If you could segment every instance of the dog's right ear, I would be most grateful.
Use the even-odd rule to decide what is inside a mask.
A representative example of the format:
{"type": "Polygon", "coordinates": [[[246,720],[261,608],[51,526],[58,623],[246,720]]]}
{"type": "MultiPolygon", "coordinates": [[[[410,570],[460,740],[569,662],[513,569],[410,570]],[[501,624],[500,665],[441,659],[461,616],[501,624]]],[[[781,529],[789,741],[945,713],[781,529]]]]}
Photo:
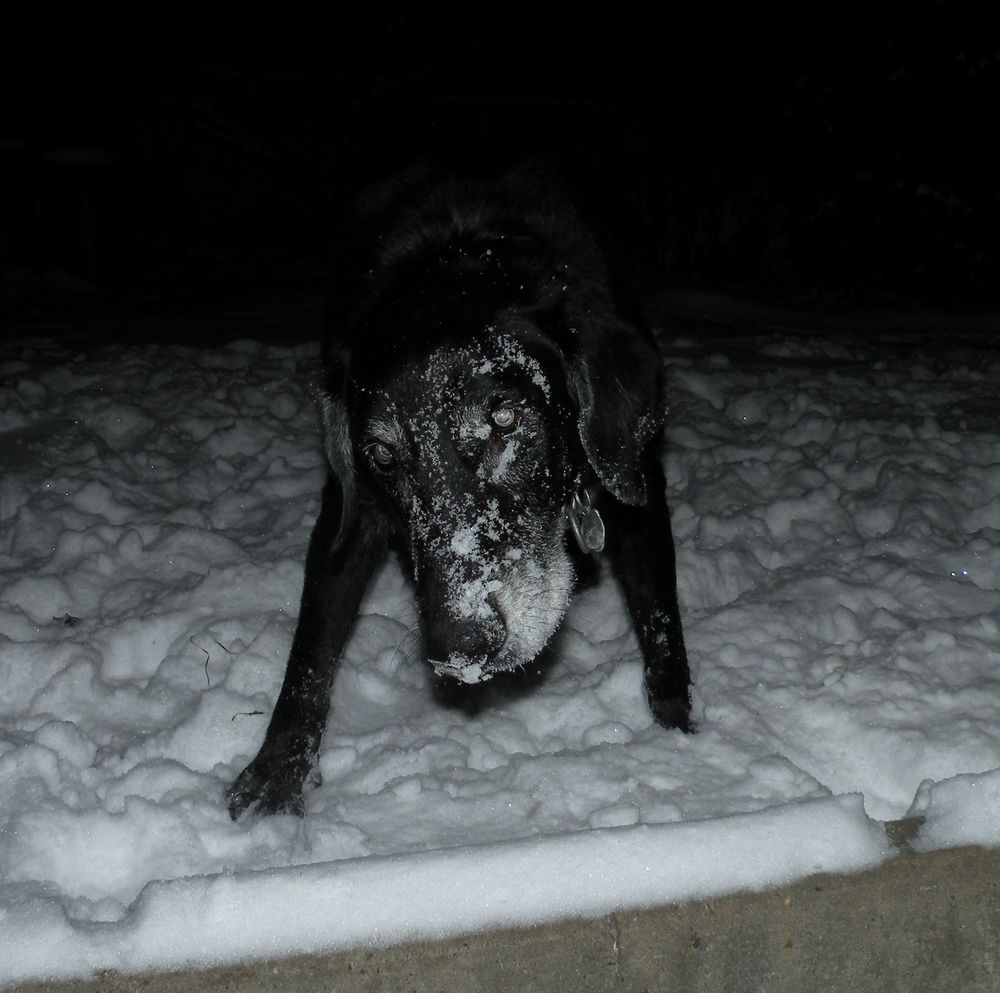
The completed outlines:
{"type": "Polygon", "coordinates": [[[331,480],[339,487],[341,499],[341,518],[333,548],[340,546],[347,525],[353,520],[356,493],[354,460],[351,441],[347,406],[345,400],[347,361],[346,353],[340,352],[335,354],[328,353],[324,357],[324,376],[318,394],[322,426],[323,447],[331,474],[331,480]]]}
{"type": "Polygon", "coordinates": [[[645,505],[647,498],[646,482],[642,468],[643,452],[662,427],[664,416],[662,397],[662,361],[653,343],[647,340],[630,324],[612,315],[580,313],[574,321],[576,339],[569,363],[568,383],[579,407],[578,425],[582,446],[590,464],[607,490],[621,502],[634,506],[645,505]]]}

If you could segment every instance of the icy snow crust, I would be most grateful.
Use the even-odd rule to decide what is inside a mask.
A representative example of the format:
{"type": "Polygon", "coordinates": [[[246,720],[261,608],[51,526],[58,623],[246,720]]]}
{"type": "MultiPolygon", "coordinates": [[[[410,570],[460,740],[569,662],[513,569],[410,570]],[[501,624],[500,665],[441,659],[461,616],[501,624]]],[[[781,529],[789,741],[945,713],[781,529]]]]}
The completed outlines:
{"type": "Polygon", "coordinates": [[[0,370],[0,982],[113,968],[131,971],[312,951],[562,917],[773,884],[818,870],[852,870],[887,856],[879,821],[915,812],[927,818],[918,846],[1000,842],[1000,356],[967,341],[895,349],[887,342],[776,336],[715,342],[671,341],[667,470],[678,551],[678,574],[701,731],[692,737],[654,727],[644,701],[637,647],[616,588],[607,578],[574,599],[550,662],[476,688],[484,707],[461,708],[437,698],[417,640],[411,590],[392,560],[371,589],[334,689],[333,713],[320,760],[322,785],[306,794],[307,816],[229,819],[222,792],[259,746],[279,685],[294,626],[306,547],[325,471],[311,389],[317,351],[245,341],[214,349],[3,347],[0,370]]]}

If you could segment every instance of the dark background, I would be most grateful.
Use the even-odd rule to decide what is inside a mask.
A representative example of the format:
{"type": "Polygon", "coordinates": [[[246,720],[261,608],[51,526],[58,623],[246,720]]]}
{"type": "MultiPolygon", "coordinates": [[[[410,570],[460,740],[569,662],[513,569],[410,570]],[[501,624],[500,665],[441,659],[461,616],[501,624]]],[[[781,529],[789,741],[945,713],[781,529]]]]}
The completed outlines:
{"type": "Polygon", "coordinates": [[[145,5],[134,23],[52,13],[49,22],[8,23],[0,127],[0,314],[39,312],[71,299],[145,301],[153,307],[272,286],[319,285],[335,222],[361,187],[423,155],[447,170],[494,171],[525,157],[540,157],[560,171],[620,257],[642,277],[670,285],[734,292],[757,300],[972,308],[1000,303],[1000,163],[996,151],[1000,55],[993,4],[962,14],[946,3],[856,9],[812,4],[792,15],[650,4],[642,14],[622,5],[524,7],[496,4],[327,9],[323,20],[286,7],[208,15],[145,5]]]}

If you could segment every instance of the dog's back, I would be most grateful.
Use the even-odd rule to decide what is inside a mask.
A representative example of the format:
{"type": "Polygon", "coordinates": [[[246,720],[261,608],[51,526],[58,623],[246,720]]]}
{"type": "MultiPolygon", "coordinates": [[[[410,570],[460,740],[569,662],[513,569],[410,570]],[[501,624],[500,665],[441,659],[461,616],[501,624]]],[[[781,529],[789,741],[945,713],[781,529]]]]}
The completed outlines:
{"type": "Polygon", "coordinates": [[[444,273],[459,277],[477,273],[502,274],[510,296],[543,308],[557,300],[564,289],[557,273],[572,271],[579,292],[587,284],[589,296],[606,297],[611,284],[604,256],[561,181],[543,164],[529,161],[511,169],[498,180],[473,180],[434,175],[426,164],[418,164],[403,173],[370,187],[360,198],[339,239],[331,277],[327,334],[335,339],[350,333],[357,317],[389,291],[389,284],[410,272],[437,282],[444,273]]]}

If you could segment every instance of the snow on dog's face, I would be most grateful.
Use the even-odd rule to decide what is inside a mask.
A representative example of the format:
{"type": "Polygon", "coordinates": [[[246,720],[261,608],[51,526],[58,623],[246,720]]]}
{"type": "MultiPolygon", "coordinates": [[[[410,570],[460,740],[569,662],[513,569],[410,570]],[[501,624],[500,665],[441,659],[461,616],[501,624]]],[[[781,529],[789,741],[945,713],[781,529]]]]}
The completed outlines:
{"type": "Polygon", "coordinates": [[[534,659],[558,627],[570,598],[575,577],[565,544],[563,508],[570,485],[567,454],[572,424],[560,375],[544,367],[546,356],[530,354],[518,336],[489,328],[470,343],[439,346],[370,390],[355,438],[357,461],[366,466],[401,515],[412,559],[429,660],[436,671],[471,684],[534,659]]]}

